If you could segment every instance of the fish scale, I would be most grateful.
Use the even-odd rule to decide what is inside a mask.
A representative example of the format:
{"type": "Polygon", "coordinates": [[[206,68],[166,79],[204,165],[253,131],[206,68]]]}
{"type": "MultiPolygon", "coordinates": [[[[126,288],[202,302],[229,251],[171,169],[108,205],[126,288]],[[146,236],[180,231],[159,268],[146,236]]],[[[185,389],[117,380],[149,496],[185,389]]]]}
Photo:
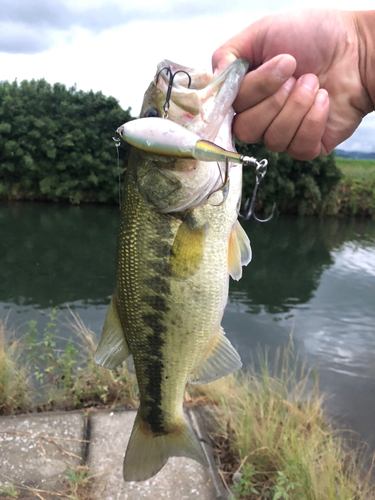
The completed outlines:
{"type": "MultiPolygon", "coordinates": [[[[101,339],[95,357],[97,363],[112,369],[132,354],[140,393],[140,406],[129,442],[124,462],[124,480],[145,480],[157,473],[171,456],[185,456],[207,464],[201,445],[183,414],[183,397],[187,383],[207,383],[230,373],[241,366],[240,358],[225,336],[220,325],[228,294],[229,272],[236,280],[240,277],[242,265],[250,261],[250,250],[248,238],[237,222],[237,210],[241,194],[242,172],[240,166],[217,165],[195,160],[167,160],[133,148],[129,160],[124,185],[124,192],[117,249],[117,286],[106,317],[101,339]],[[222,171],[229,168],[227,185],[222,186],[222,171]]],[[[221,146],[234,149],[227,115],[247,66],[243,61],[236,61],[216,80],[203,89],[194,91],[194,103],[203,102],[195,127],[202,121],[206,130],[208,121],[203,114],[215,111],[215,128],[220,129],[215,108],[216,99],[224,106],[222,120],[226,131],[220,130],[221,146]],[[207,100],[209,95],[213,101],[208,105],[207,100]]],[[[160,94],[166,91],[161,77],[159,84],[151,84],[145,98],[146,104],[160,102],[160,94]]],[[[175,96],[177,104],[170,108],[173,113],[177,113],[179,101],[186,104],[187,100],[175,96]]],[[[179,122],[185,112],[182,108],[179,122]]]]}

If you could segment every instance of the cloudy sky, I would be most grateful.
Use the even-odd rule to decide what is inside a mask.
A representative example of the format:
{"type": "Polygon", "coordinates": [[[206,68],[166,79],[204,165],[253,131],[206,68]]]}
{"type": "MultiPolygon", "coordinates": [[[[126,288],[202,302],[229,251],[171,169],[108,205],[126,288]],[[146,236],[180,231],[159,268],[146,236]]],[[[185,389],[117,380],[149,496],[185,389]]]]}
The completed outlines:
{"type": "MultiPolygon", "coordinates": [[[[153,76],[158,62],[166,58],[185,65],[200,68],[210,68],[212,52],[228,38],[258,18],[270,13],[295,9],[301,4],[299,0],[230,0],[14,0],[0,0],[0,80],[46,79],[50,83],[61,82],[69,86],[76,84],[79,89],[99,91],[117,98],[124,109],[131,106],[134,117],[138,115],[144,92],[153,76]]],[[[375,151],[375,113],[365,119],[358,131],[341,146],[347,149],[359,149],[363,151],[375,151]]],[[[305,8],[317,7],[364,10],[374,8],[374,0],[304,0],[305,8]]]]}

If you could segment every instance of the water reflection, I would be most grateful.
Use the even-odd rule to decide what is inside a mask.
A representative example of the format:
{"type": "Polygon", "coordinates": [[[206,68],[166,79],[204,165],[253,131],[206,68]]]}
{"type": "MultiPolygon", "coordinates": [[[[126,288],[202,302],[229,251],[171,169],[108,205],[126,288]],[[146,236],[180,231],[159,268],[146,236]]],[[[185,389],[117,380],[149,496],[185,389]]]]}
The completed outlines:
{"type": "Polygon", "coordinates": [[[30,305],[42,309],[80,300],[93,304],[106,302],[114,287],[114,260],[116,236],[118,221],[118,209],[110,207],[98,208],[94,206],[76,207],[62,205],[13,203],[8,205],[0,205],[0,302],[12,303],[19,306],[30,305]]]}
{"type": "MultiPolygon", "coordinates": [[[[328,219],[321,220],[310,218],[284,218],[273,220],[266,224],[261,224],[254,221],[243,222],[244,227],[250,238],[253,251],[253,259],[251,263],[244,271],[243,279],[238,282],[231,282],[231,299],[240,301],[248,306],[248,311],[255,315],[262,310],[273,314],[287,312],[298,305],[302,305],[310,301],[319,285],[323,271],[327,269],[335,263],[335,257],[334,250],[338,251],[346,241],[350,241],[352,246],[357,249],[360,241],[362,245],[367,243],[371,246],[375,240],[375,225],[369,221],[328,219]]],[[[349,257],[348,264],[356,260],[343,254],[342,259],[349,257]]],[[[359,254],[357,258],[364,266],[363,260],[359,254]]],[[[371,257],[368,264],[371,268],[371,257]]]]}
{"type": "Polygon", "coordinates": [[[252,360],[256,346],[272,351],[288,342],[292,331],[296,350],[309,365],[319,369],[321,389],[328,394],[326,409],[342,427],[353,429],[374,448],[375,378],[375,222],[363,220],[325,220],[307,219],[301,220],[286,219],[272,222],[279,227],[267,228],[253,223],[246,228],[253,244],[254,260],[246,272],[244,281],[234,284],[224,321],[231,339],[239,348],[245,364],[252,360]]]}
{"type": "MultiPolygon", "coordinates": [[[[288,342],[292,331],[296,349],[311,367],[319,367],[322,389],[329,394],[328,407],[331,413],[369,440],[374,433],[375,387],[375,221],[366,220],[281,218],[262,225],[252,220],[243,224],[252,243],[253,259],[239,282],[231,281],[229,299],[223,321],[224,328],[233,344],[238,348],[245,366],[253,359],[258,346],[271,352],[288,342]]],[[[99,334],[115,281],[114,262],[118,216],[118,208],[92,206],[76,207],[42,204],[10,204],[0,206],[0,319],[11,309],[10,324],[18,327],[30,319],[39,319],[43,329],[43,317],[36,310],[47,312],[54,306],[77,308],[84,322],[99,334]]],[[[70,336],[70,332],[61,331],[61,335],[70,336]]]]}

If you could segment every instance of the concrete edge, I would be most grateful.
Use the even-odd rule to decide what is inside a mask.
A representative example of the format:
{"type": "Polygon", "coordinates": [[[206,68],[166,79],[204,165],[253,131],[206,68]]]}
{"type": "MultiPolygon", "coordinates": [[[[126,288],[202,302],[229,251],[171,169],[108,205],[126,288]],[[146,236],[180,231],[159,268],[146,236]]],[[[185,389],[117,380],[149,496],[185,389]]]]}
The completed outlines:
{"type": "Polygon", "coordinates": [[[213,452],[210,443],[211,441],[205,430],[205,428],[202,413],[198,408],[184,408],[188,416],[191,425],[201,443],[209,465],[208,472],[210,478],[212,482],[214,494],[215,495],[214,500],[228,500],[228,493],[224,486],[216,465],[213,452]]]}
{"type": "Polygon", "coordinates": [[[22,413],[14,415],[2,416],[0,416],[0,420],[9,420],[24,419],[30,417],[45,417],[51,415],[77,414],[86,414],[90,412],[92,410],[89,408],[85,409],[83,409],[67,411],[63,410],[54,411],[34,412],[22,413]]]}
{"type": "MultiPolygon", "coordinates": [[[[209,465],[208,470],[208,474],[211,481],[214,494],[213,500],[228,500],[228,493],[224,486],[216,465],[212,448],[210,444],[211,441],[205,430],[203,411],[196,407],[188,408],[184,406],[184,410],[192,427],[196,434],[201,444],[209,465]]],[[[88,460],[91,437],[91,415],[97,413],[103,413],[124,412],[128,411],[133,412],[138,409],[106,408],[99,408],[93,407],[79,410],[42,412],[28,413],[10,416],[0,416],[0,420],[19,420],[31,417],[53,417],[54,415],[75,414],[82,414],[84,421],[83,438],[86,442],[84,447],[82,459],[82,465],[86,464],[88,460]]]]}

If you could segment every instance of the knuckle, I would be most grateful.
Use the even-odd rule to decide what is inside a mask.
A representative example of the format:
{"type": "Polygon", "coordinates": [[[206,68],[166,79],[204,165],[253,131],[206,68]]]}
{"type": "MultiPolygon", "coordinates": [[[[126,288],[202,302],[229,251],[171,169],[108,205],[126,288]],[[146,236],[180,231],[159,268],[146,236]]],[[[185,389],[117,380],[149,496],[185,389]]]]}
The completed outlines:
{"type": "Polygon", "coordinates": [[[242,117],[238,116],[235,121],[233,127],[233,131],[236,137],[241,141],[245,143],[256,143],[262,140],[263,133],[255,128],[250,120],[241,120],[242,117]]]}
{"type": "Polygon", "coordinates": [[[313,91],[307,91],[307,89],[302,90],[300,88],[299,90],[293,93],[290,98],[291,99],[291,103],[296,110],[301,112],[303,111],[307,112],[309,110],[313,103],[315,95],[313,91]]]}
{"type": "Polygon", "coordinates": [[[321,126],[324,122],[324,115],[323,117],[319,114],[311,112],[306,115],[304,120],[302,132],[307,136],[311,133],[312,130],[315,130],[321,126]]]}
{"type": "Polygon", "coordinates": [[[267,149],[268,149],[274,152],[281,152],[286,150],[287,144],[285,144],[285,139],[283,139],[283,135],[282,133],[280,134],[278,130],[274,127],[270,127],[266,132],[264,135],[264,143],[267,149]]]}
{"type": "Polygon", "coordinates": [[[286,101],[285,97],[282,96],[280,92],[276,92],[276,93],[271,96],[270,95],[269,101],[270,107],[274,113],[279,113],[283,107],[286,101]]]}
{"type": "Polygon", "coordinates": [[[292,141],[292,142],[287,149],[288,154],[293,158],[297,160],[304,161],[310,161],[314,159],[319,156],[321,148],[319,144],[308,144],[304,141],[298,142],[300,141],[292,141]]]}
{"type": "Polygon", "coordinates": [[[234,133],[237,138],[242,142],[249,144],[253,144],[261,141],[262,137],[257,135],[250,130],[242,128],[241,127],[238,131],[234,129],[234,133]]]}

